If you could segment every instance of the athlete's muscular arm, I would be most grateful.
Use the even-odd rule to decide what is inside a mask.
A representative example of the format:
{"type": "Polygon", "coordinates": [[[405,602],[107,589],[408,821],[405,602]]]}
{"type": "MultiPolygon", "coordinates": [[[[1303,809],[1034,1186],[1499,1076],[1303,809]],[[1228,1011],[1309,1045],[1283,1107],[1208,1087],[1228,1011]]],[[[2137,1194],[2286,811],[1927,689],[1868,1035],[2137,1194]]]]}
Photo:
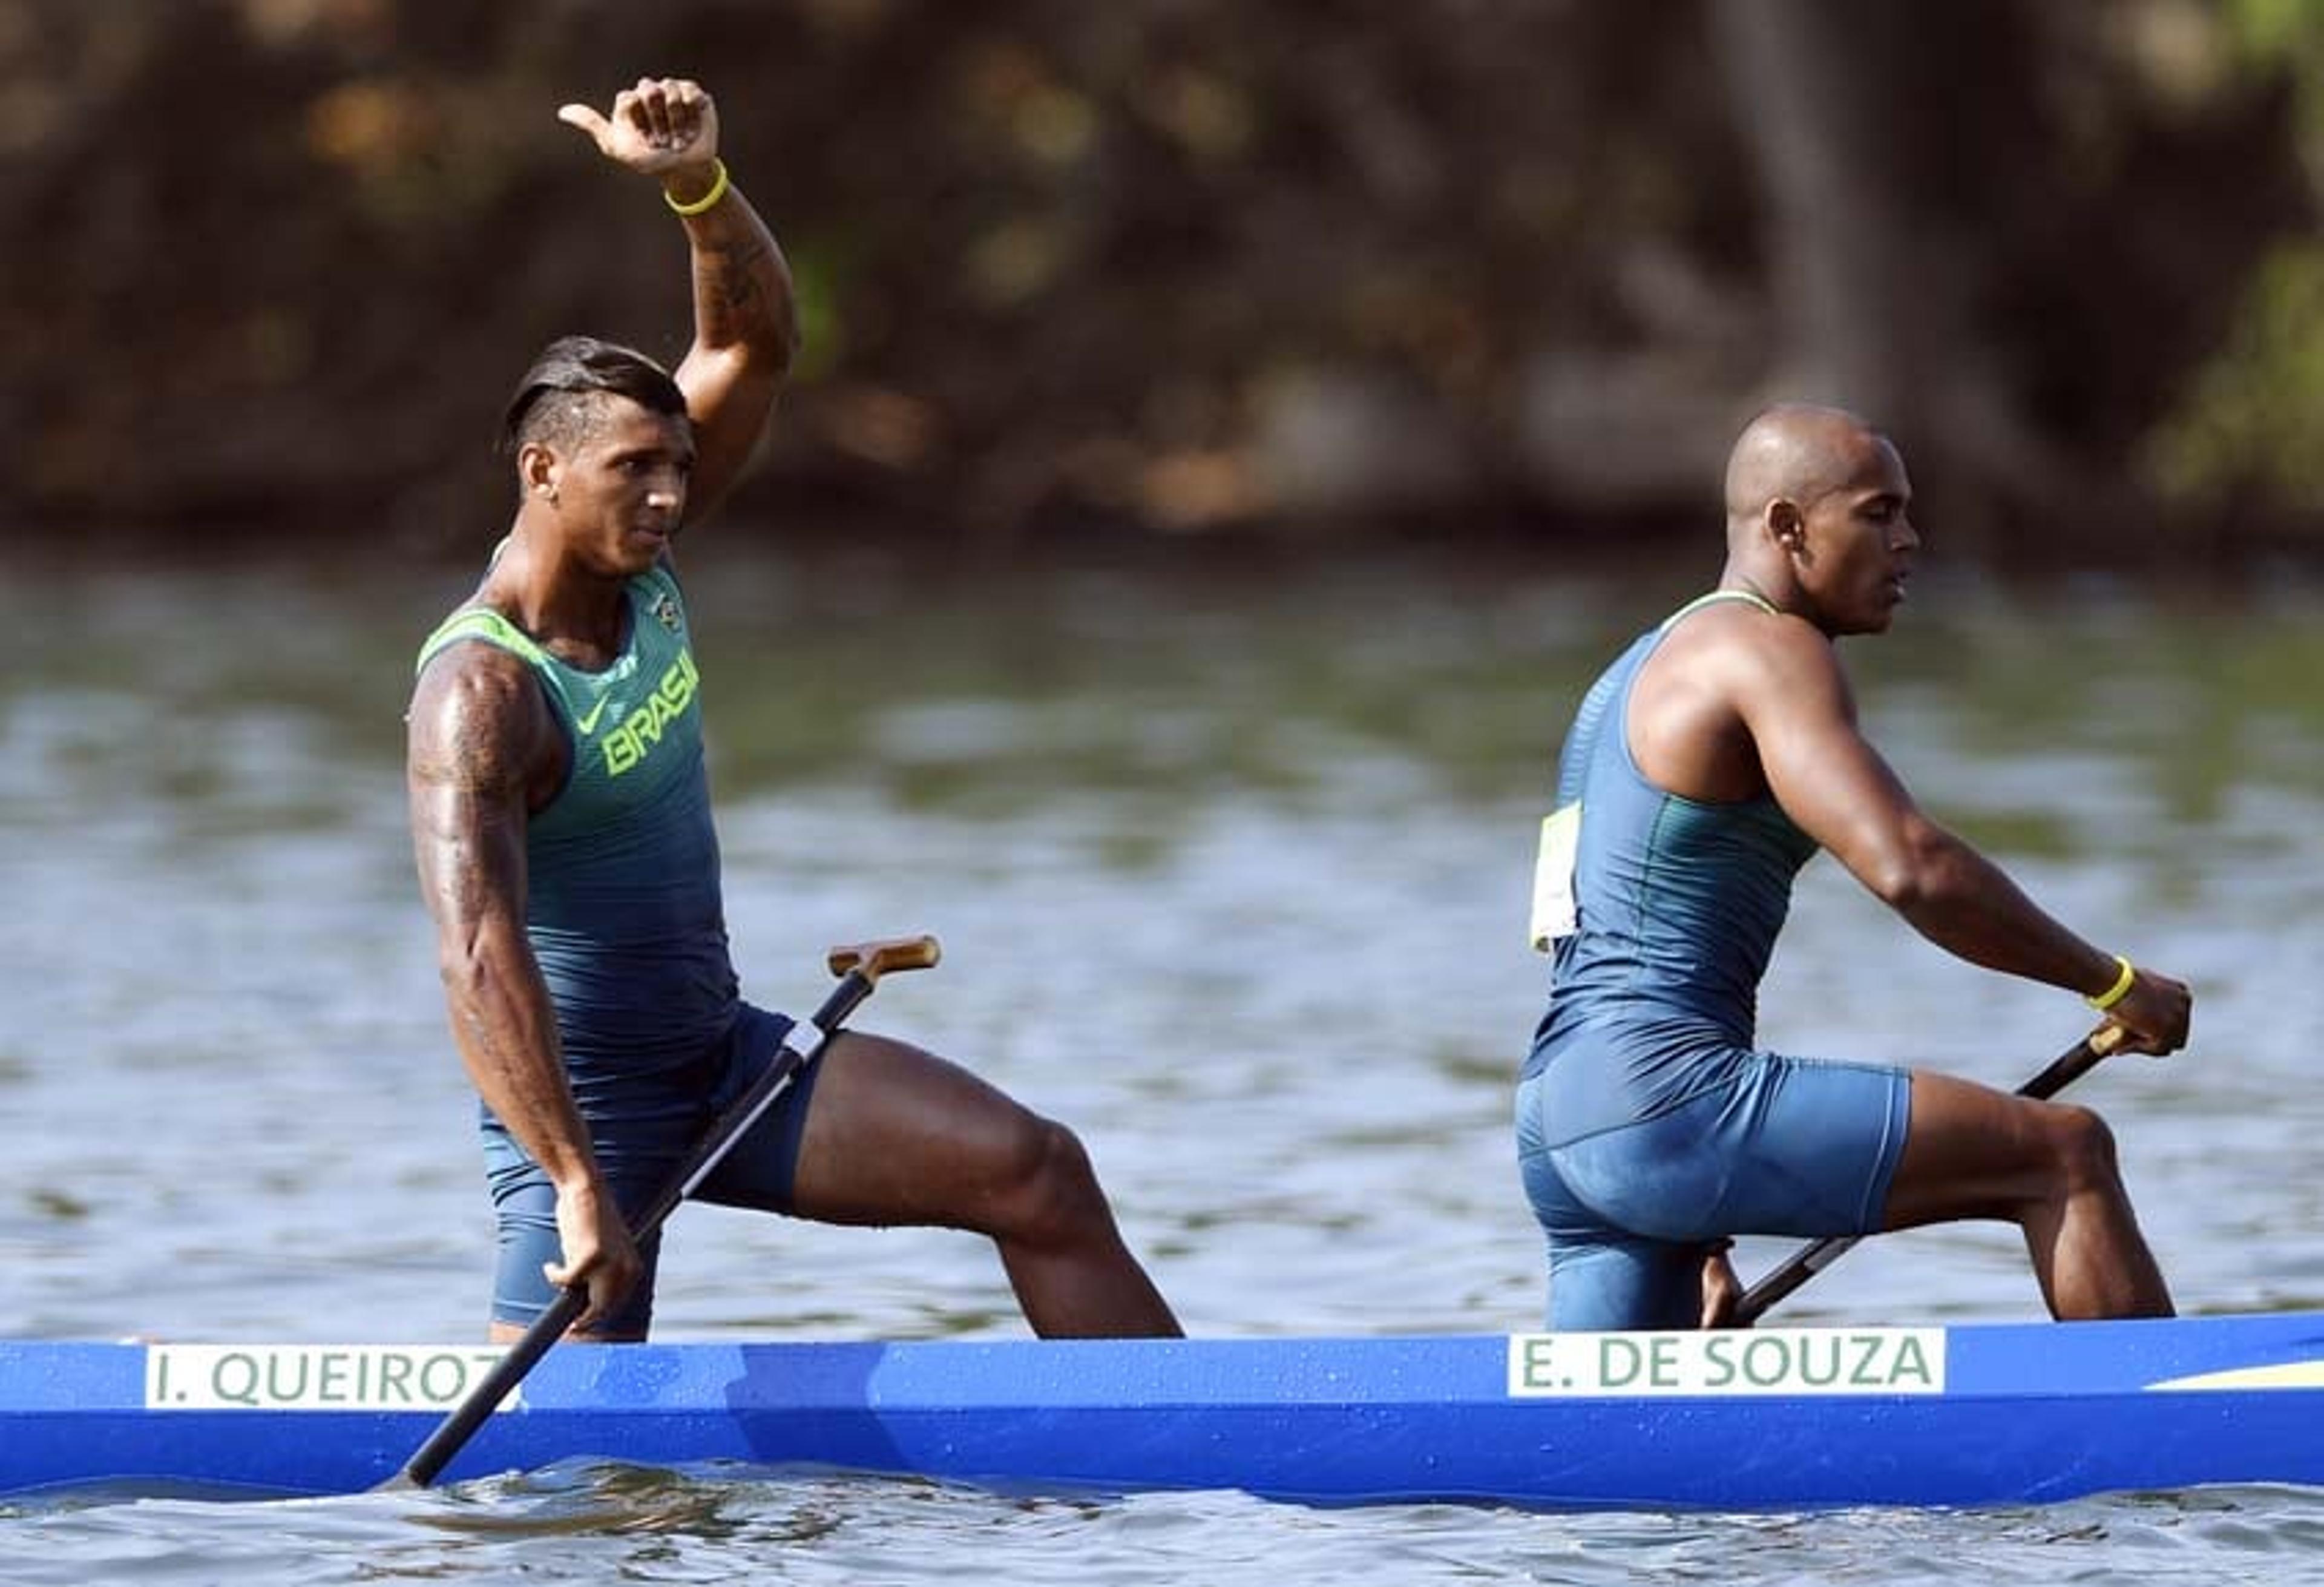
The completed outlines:
{"type": "Polygon", "coordinates": [[[641,1263],[618,1208],[603,1179],[566,1076],[549,992],[524,932],[526,886],[525,832],[531,790],[545,760],[561,752],[557,733],[537,684],[519,659],[488,647],[463,644],[438,655],[420,675],[410,716],[407,774],[410,817],[421,888],[438,930],[439,965],[456,1046],[479,1094],[544,1170],[555,1188],[563,1265],[547,1269],[552,1284],[587,1283],[590,1303],[576,1327],[585,1331],[635,1286],[641,1263]]]}
{"type": "MultiPolygon", "coordinates": [[[[1860,732],[1854,697],[1829,640],[1803,621],[1787,618],[1758,623],[1724,658],[1731,700],[1751,738],[1771,793],[1796,824],[1923,935],[1958,956],[1980,965],[2089,995],[2109,988],[2118,971],[2114,960],[2040,909],[1991,861],[1922,811],[1894,771],[1860,732]]],[[[2170,978],[2142,971],[2131,992],[2109,1012],[2128,1033],[2127,1048],[2161,1053],[2177,1049],[2186,1038],[2190,1001],[2187,988],[2170,978]]]]}
{"type": "MultiPolygon", "coordinates": [[[[756,446],[800,341],[790,272],[774,237],[730,178],[726,194],[705,211],[683,218],[691,251],[695,336],[675,377],[687,400],[697,454],[683,521],[695,522],[724,496],[756,446]]],[[[558,116],[590,135],[607,157],[632,170],[660,178],[666,195],[681,205],[708,197],[715,180],[719,128],[714,101],[697,84],[683,79],[641,79],[636,88],[616,96],[610,118],[584,105],[567,105],[558,116]]]]}

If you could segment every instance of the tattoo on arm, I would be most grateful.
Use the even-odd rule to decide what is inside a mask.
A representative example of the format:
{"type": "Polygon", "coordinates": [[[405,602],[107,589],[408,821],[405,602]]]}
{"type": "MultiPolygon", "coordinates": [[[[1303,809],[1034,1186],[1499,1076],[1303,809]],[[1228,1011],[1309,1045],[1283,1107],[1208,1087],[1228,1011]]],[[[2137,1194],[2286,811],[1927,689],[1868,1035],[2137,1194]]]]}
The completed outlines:
{"type": "Polygon", "coordinates": [[[408,783],[416,857],[423,893],[438,928],[438,957],[453,1031],[465,1066],[486,1103],[558,1184],[592,1169],[588,1137],[567,1084],[549,991],[524,934],[529,791],[541,777],[554,738],[537,685],[520,661],[487,653],[438,658],[420,678],[411,714],[408,783]]]}
{"type": "MultiPolygon", "coordinates": [[[[723,346],[746,342],[778,318],[788,320],[788,293],[779,308],[773,301],[769,284],[778,277],[773,249],[761,238],[746,234],[727,245],[705,248],[699,253],[696,277],[697,339],[706,346],[723,346]]],[[[795,338],[795,333],[788,324],[780,328],[786,338],[795,338]]]]}
{"type": "Polygon", "coordinates": [[[444,932],[472,936],[483,917],[496,907],[521,913],[523,900],[523,829],[527,781],[523,761],[524,702],[511,685],[530,689],[530,682],[497,668],[457,666],[439,660],[421,680],[411,719],[409,783],[416,856],[430,909],[444,932]]]}
{"type": "Polygon", "coordinates": [[[676,374],[696,426],[696,466],[685,512],[687,523],[697,521],[721,501],[757,447],[799,341],[791,278],[779,245],[739,191],[704,217],[690,224],[695,330],[694,343],[676,374]]]}

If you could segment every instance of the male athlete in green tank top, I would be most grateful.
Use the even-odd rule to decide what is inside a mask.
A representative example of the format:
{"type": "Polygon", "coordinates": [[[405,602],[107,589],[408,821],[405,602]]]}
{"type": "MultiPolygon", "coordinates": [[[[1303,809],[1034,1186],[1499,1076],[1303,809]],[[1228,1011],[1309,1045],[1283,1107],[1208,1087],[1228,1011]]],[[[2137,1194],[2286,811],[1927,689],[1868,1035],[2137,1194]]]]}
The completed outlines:
{"type": "Polygon", "coordinates": [[[495,646],[521,658],[532,670],[567,739],[569,769],[564,787],[529,823],[527,935],[556,1007],[569,1081],[585,1096],[593,1087],[691,1063],[729,1032],[739,994],[728,952],[697,698],[699,679],[678,586],[669,567],[658,566],[627,582],[622,616],[626,635],[612,664],[592,671],[558,660],[495,610],[469,606],[446,621],[421,648],[420,668],[447,647],[468,641],[495,646]]]}
{"type": "MultiPolygon", "coordinates": [[[[742,1001],[728,953],[701,740],[702,686],[671,556],[673,539],[725,493],[756,446],[797,340],[789,278],[778,246],[718,159],[717,114],[708,95],[684,79],[642,79],[603,114],[576,104],[558,112],[616,164],[658,180],[690,244],[696,337],[674,376],[637,352],[582,337],[553,343],[521,380],[505,421],[520,494],[513,523],[477,591],[424,646],[410,708],[408,781],[420,885],[434,918],[453,1034],[479,1095],[501,1248],[492,1314],[494,1337],[512,1339],[567,1285],[586,1290],[576,1331],[603,1339],[641,1339],[650,1327],[654,1249],[633,1242],[627,1224],[724,1106],[768,1067],[789,1021],[742,1001]]],[[[696,1192],[704,1197],[840,1223],[953,1225],[990,1235],[1029,1324],[1042,1334],[1174,1334],[1176,1319],[1124,1243],[1076,1139],[955,1066],[901,1042],[843,1029],[696,1192]]]]}

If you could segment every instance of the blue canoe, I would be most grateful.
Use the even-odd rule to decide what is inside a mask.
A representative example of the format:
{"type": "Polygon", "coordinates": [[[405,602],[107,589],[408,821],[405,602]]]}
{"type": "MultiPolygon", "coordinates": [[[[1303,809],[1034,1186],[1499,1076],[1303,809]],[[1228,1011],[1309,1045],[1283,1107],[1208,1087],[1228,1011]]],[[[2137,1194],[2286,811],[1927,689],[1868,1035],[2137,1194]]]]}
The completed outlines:
{"type": "MultiPolygon", "coordinates": [[[[1321,1505],[1455,1499],[1539,1508],[1761,1510],[1868,1505],[1969,1506],[2052,1501],[2099,1492],[2226,1484],[2324,1484],[2324,1312],[2138,1322],[1656,1333],[1111,1342],[565,1345],[553,1350],[451,1464],[447,1481],[586,1458],[697,1469],[835,1469],[1056,1492],[1226,1490],[1321,1505]]],[[[390,1478],[494,1359],[479,1346],[0,1342],[0,1494],[70,1488],[283,1495],[360,1491],[390,1478]]]]}

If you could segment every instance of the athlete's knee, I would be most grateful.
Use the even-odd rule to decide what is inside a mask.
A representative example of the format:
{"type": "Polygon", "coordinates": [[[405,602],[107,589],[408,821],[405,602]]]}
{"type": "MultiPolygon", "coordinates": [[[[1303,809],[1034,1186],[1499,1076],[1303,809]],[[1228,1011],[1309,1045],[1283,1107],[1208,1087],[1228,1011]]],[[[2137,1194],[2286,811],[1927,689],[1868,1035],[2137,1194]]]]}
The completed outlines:
{"type": "Polygon", "coordinates": [[[2070,1104],[2052,1104],[2048,1122],[2055,1157],[2061,1177],[2070,1191],[2116,1185],[2120,1181],[2115,1133],[2100,1115],[2086,1107],[2070,1104]]]}
{"type": "Polygon", "coordinates": [[[1041,1245],[1070,1243],[1083,1237],[1093,1223],[1106,1218],[1105,1204],[1086,1150],[1075,1134],[1064,1124],[1027,1112],[1016,1131],[995,1178],[991,1201],[995,1235],[1041,1245]]]}

